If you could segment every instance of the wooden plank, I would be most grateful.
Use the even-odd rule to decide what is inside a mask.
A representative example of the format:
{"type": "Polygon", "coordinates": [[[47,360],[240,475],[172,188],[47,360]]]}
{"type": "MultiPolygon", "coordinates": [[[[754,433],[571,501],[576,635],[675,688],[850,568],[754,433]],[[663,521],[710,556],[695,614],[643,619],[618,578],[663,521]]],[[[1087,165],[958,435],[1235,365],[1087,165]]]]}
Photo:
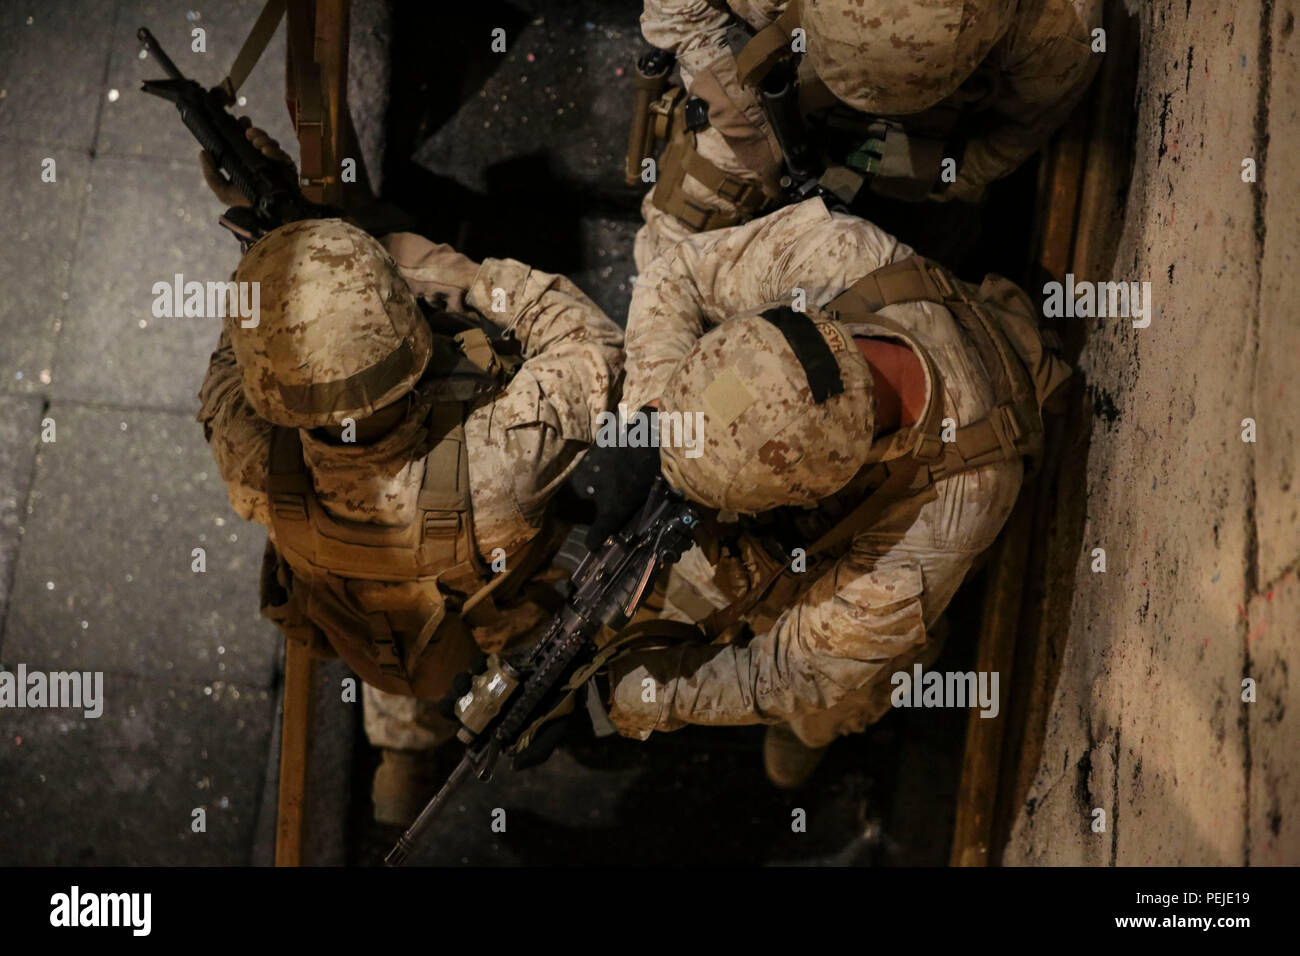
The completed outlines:
{"type": "MultiPolygon", "coordinates": [[[[1004,559],[1015,562],[1015,580],[1000,574],[990,576],[981,631],[980,668],[990,659],[1001,676],[1000,685],[1015,690],[990,728],[969,731],[959,798],[970,806],[959,806],[952,858],[954,865],[996,865],[1035,777],[1063,653],[1072,589],[1061,584],[1072,576],[1078,556],[1081,516],[1078,499],[1087,491],[1084,476],[1075,466],[1087,460],[1087,411],[1083,384],[1076,379],[1066,404],[1067,416],[1049,421],[1040,473],[1025,490],[1014,514],[1022,516],[1025,545],[1009,543],[1004,559]]],[[[1048,148],[1040,179],[1039,203],[1044,212],[1037,233],[1038,254],[1030,285],[1049,277],[1062,282],[1067,271],[1079,278],[1102,279],[1109,266],[1122,220],[1123,185],[1130,169],[1132,80],[1138,34],[1137,22],[1124,11],[1121,0],[1108,0],[1105,19],[1110,47],[1091,92],[1048,148]]],[[[1067,356],[1075,360],[1083,341],[1078,326],[1063,329],[1067,356]]],[[[1023,529],[1009,525],[1003,536],[1018,538],[1023,529]]]]}
{"type": "MultiPolygon", "coordinates": [[[[999,823],[1007,801],[1005,763],[1019,766],[1019,740],[1026,720],[1026,699],[1020,677],[1026,655],[1034,656],[1037,633],[1022,634],[1026,580],[1031,568],[1042,556],[1043,517],[1048,506],[1050,481],[1059,463],[1058,442],[1048,440],[1040,474],[1027,483],[994,549],[984,593],[977,656],[977,671],[999,674],[1000,706],[997,718],[983,718],[973,709],[969,718],[959,787],[950,863],[954,866],[986,866],[998,862],[1003,834],[999,823]]],[[[1039,286],[1045,277],[1063,281],[1073,262],[1092,109],[1086,102],[1076,109],[1045,151],[1040,169],[1038,203],[1040,214],[1035,234],[1036,253],[1025,282],[1028,288],[1039,286]]]]}
{"type": "MultiPolygon", "coordinates": [[[[1082,382],[1076,380],[1068,406],[1068,417],[1051,423],[1037,499],[1021,627],[1021,645],[1013,675],[1017,692],[1010,711],[995,826],[993,862],[997,862],[1037,775],[1048,719],[1063,657],[1084,517],[1081,502],[1086,492],[1086,477],[1078,465],[1087,461],[1091,412],[1082,382]]],[[[1084,158],[1068,268],[1079,280],[1104,281],[1112,278],[1113,258],[1123,220],[1123,198],[1132,163],[1131,118],[1139,27],[1119,0],[1108,0],[1105,16],[1109,47],[1089,100],[1088,137],[1077,152],[1084,158]]],[[[1084,343],[1081,324],[1064,328],[1068,356],[1075,358],[1084,343]]]]}
{"type": "Polygon", "coordinates": [[[326,116],[325,169],[326,181],[323,190],[324,202],[336,205],[340,204],[342,195],[340,169],[344,128],[351,128],[346,99],[349,27],[349,0],[316,0],[315,33],[315,60],[319,66],[324,90],[326,116]]]}
{"type": "Polygon", "coordinates": [[[954,866],[983,866],[988,864],[998,786],[998,769],[1003,745],[1003,735],[1020,611],[1022,582],[1032,520],[1031,503],[1022,496],[992,551],[979,635],[976,666],[977,671],[999,673],[999,710],[997,718],[981,718],[979,708],[973,708],[969,716],[959,785],[950,864],[954,866]]]}
{"type": "Polygon", "coordinates": [[[1040,193],[1042,223],[1037,262],[1039,269],[1055,280],[1062,281],[1071,264],[1082,179],[1087,130],[1087,112],[1077,109],[1065,126],[1054,138],[1048,148],[1040,193]]]}
{"type": "MultiPolygon", "coordinates": [[[[286,68],[288,100],[299,138],[303,174],[319,181],[314,185],[305,185],[302,192],[316,202],[338,203],[340,197],[339,166],[341,128],[351,128],[350,119],[341,125],[340,116],[347,120],[346,94],[349,0],[290,0],[287,11],[288,50],[286,68]]],[[[300,866],[307,827],[305,804],[309,768],[308,751],[312,730],[312,690],[315,665],[305,646],[286,640],[276,855],[276,866],[300,866]]]]}
{"type": "MultiPolygon", "coordinates": [[[[1001,704],[996,718],[983,718],[973,709],[969,718],[959,787],[950,864],[956,866],[989,866],[999,798],[1004,739],[1019,697],[1011,694],[1025,578],[1036,523],[1034,517],[1041,506],[1036,501],[1041,483],[1028,482],[994,549],[985,589],[977,655],[977,671],[998,673],[1001,704]]],[[[1078,110],[1048,148],[1040,178],[1039,202],[1042,209],[1034,274],[1063,278],[1070,265],[1083,165],[1080,138],[1086,128],[1086,115],[1078,110]]]]}
{"type": "Polygon", "coordinates": [[[305,836],[306,815],[304,811],[308,763],[307,758],[311,719],[311,697],[314,662],[304,645],[285,639],[285,665],[282,716],[278,815],[275,866],[299,866],[305,836]]]}
{"type": "Polygon", "coordinates": [[[1133,138],[1132,105],[1135,91],[1140,30],[1137,20],[1124,9],[1123,0],[1108,0],[1105,13],[1109,44],[1094,90],[1092,118],[1080,198],[1075,244],[1071,261],[1075,276],[1094,281],[1108,280],[1123,223],[1124,203],[1133,163],[1133,138]]]}
{"type": "Polygon", "coordinates": [[[1072,520],[1062,520],[1064,510],[1077,511],[1077,524],[1082,525],[1082,509],[1076,506],[1086,492],[1086,477],[1082,469],[1061,466],[1087,460],[1083,385],[1077,379],[1072,388],[1067,417],[1048,421],[1043,468],[1033,488],[1032,521],[1021,602],[1018,643],[1010,681],[1014,692],[1008,706],[989,864],[998,865],[1017,812],[1023,805],[1038,769],[1047,722],[1062,659],[1073,589],[1062,587],[1059,582],[1072,579],[1077,562],[1077,541],[1082,529],[1072,520]]]}
{"type": "Polygon", "coordinates": [[[286,98],[299,142],[299,184],[304,196],[314,202],[324,202],[326,182],[331,172],[328,153],[328,124],[329,114],[326,104],[327,91],[320,66],[316,60],[316,0],[288,0],[286,21],[287,47],[286,74],[286,98]]]}

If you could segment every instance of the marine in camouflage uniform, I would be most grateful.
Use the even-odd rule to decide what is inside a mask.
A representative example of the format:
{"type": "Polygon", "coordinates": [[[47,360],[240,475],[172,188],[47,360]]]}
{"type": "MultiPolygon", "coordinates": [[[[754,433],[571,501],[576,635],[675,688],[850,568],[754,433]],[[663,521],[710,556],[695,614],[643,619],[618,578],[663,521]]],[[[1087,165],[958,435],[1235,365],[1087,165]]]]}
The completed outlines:
{"type": "MultiPolygon", "coordinates": [[[[696,235],[655,261],[636,284],[627,333],[627,404],[704,415],[702,453],[694,459],[666,446],[659,451],[664,474],[676,489],[719,513],[721,536],[740,531],[739,546],[690,550],[668,578],[665,617],[699,623],[747,594],[773,559],[742,533],[773,534],[786,561],[871,496],[884,471],[869,464],[913,443],[925,419],[940,409],[962,435],[983,429],[1001,402],[994,368],[951,309],[936,301],[907,301],[827,319],[828,303],[838,310],[860,278],[883,267],[880,289],[919,263],[912,250],[867,221],[827,209],[819,198],[787,207],[749,224],[696,235]],[[840,391],[820,400],[790,348],[800,336],[781,331],[804,323],[840,391]],[[807,316],[778,308],[803,295],[807,316]],[[907,354],[880,359],[874,348],[899,349],[907,354]]],[[[959,445],[944,444],[941,458],[931,460],[929,493],[900,497],[798,579],[781,595],[775,590],[745,612],[740,640],[625,657],[611,667],[610,717],[623,735],[639,738],[689,725],[772,724],[766,752],[770,777],[791,786],[810,773],[818,752],[837,736],[861,730],[888,712],[891,674],[933,660],[939,649],[930,631],[980,553],[991,545],[1012,509],[1022,483],[1023,461],[1005,432],[997,432],[1007,452],[960,457],[959,445]]],[[[978,293],[1013,301],[1038,334],[1030,300],[1008,282],[991,277],[978,293]]],[[[1030,361],[1057,383],[1067,373],[1043,360],[1030,361]]],[[[1027,433],[1038,409],[1017,406],[1027,433]]]]}
{"type": "Polygon", "coordinates": [[[386,750],[376,782],[376,817],[403,824],[424,800],[431,768],[425,752],[452,736],[456,725],[437,714],[434,702],[476,655],[519,639],[547,615],[526,585],[563,576],[547,566],[558,542],[549,519],[550,503],[593,439],[595,416],[607,409],[622,366],[622,331],[568,280],[506,258],[474,262],[450,248],[404,232],[377,240],[340,219],[289,223],[259,240],[242,258],[234,279],[260,283],[261,311],[255,328],[229,318],[201,389],[199,417],[237,514],[267,527],[270,546],[263,572],[263,613],[320,654],[337,653],[364,679],[365,728],[371,743],[386,750]],[[522,363],[507,382],[486,334],[472,329],[453,339],[432,331],[450,312],[513,344],[522,363]],[[473,593],[479,601],[476,612],[462,611],[473,593]]]}
{"type": "MultiPolygon", "coordinates": [[[[708,126],[688,134],[676,123],[677,166],[688,152],[702,160],[700,175],[675,176],[666,153],[661,159],[657,184],[641,204],[645,223],[636,239],[636,262],[642,272],[653,258],[692,232],[742,223],[781,199],[782,150],[755,92],[762,75],[739,76],[736,54],[753,33],[772,27],[784,13],[787,21],[773,43],[789,48],[788,28],[797,23],[805,32],[806,50],[798,69],[805,117],[838,115],[832,125],[853,127],[881,117],[893,127],[882,142],[866,131],[856,138],[880,148],[884,167],[871,176],[853,208],[878,222],[884,209],[911,225],[910,200],[976,202],[989,184],[1010,174],[1045,143],[1082,97],[1099,60],[1091,50],[1093,28],[1100,25],[1100,0],[804,0],[795,12],[785,0],[646,0],[641,20],[643,36],[651,45],[675,53],[687,92],[707,102],[708,126]],[[938,164],[944,156],[957,160],[955,182],[944,182],[938,164]]],[[[860,163],[849,154],[822,157],[838,169],[826,184],[847,203],[858,190],[860,163]]]]}

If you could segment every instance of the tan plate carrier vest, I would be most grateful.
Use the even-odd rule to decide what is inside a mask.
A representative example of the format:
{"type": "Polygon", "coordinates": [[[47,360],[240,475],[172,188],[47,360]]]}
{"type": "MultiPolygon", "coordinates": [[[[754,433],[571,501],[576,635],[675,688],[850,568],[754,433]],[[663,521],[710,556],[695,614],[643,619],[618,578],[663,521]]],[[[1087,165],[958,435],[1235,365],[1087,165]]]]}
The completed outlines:
{"type": "MultiPolygon", "coordinates": [[[[266,489],[275,541],[264,564],[263,612],[292,639],[306,642],[319,654],[338,653],[361,678],[387,692],[436,698],[477,653],[469,628],[494,621],[497,600],[514,594],[543,560],[552,535],[541,532],[507,556],[507,571],[493,575],[480,557],[474,535],[464,423],[474,397],[490,395],[504,385],[513,371],[511,358],[500,356],[477,328],[456,336],[453,376],[434,385],[435,399],[426,421],[427,444],[416,517],[405,526],[390,527],[332,517],[320,502],[304,460],[298,429],[276,427],[273,432],[266,489]]],[[[447,353],[451,340],[435,334],[435,350],[447,353]]]]}

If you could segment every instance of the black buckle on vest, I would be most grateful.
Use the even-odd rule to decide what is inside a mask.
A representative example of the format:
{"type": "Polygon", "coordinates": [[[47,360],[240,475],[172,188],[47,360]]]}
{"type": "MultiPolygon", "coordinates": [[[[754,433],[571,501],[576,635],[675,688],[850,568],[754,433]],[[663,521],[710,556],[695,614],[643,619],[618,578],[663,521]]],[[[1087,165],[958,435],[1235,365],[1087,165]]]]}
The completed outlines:
{"type": "Polygon", "coordinates": [[[684,108],[684,121],[686,130],[693,132],[705,128],[709,125],[709,110],[707,101],[699,97],[692,97],[686,101],[684,108]]]}

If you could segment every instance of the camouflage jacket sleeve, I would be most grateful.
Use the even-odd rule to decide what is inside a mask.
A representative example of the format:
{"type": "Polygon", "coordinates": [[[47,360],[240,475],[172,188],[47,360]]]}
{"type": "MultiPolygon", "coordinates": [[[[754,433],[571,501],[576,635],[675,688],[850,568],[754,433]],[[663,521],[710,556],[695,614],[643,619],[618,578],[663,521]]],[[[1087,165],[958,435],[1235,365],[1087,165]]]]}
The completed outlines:
{"type": "Polygon", "coordinates": [[[525,540],[539,525],[548,500],[576,466],[595,433],[595,417],[609,408],[614,385],[622,371],[623,331],[569,280],[509,259],[486,259],[479,265],[451,248],[410,233],[387,235],[382,241],[397,262],[400,273],[417,294],[443,308],[474,313],[501,332],[519,341],[525,362],[503,393],[471,414],[465,428],[470,446],[470,481],[480,548],[510,548],[525,540]]]}
{"type": "Polygon", "coordinates": [[[914,251],[874,225],[856,217],[830,213],[819,198],[782,209],[747,224],[693,236],[655,260],[637,281],[630,309],[627,336],[627,376],[623,398],[633,408],[659,397],[669,377],[703,333],[727,318],[779,300],[788,301],[801,288],[809,308],[820,307],[861,276],[882,265],[912,255],[914,251]]]}
{"type": "Polygon", "coordinates": [[[445,244],[435,243],[422,236],[411,233],[390,233],[379,240],[396,262],[399,274],[419,297],[436,308],[458,313],[466,311],[465,296],[479,268],[479,264],[445,244]]]}
{"type": "Polygon", "coordinates": [[[904,560],[882,567],[876,551],[856,542],[853,548],[815,581],[801,599],[785,610],[768,631],[746,644],[691,646],[672,652],[649,652],[616,662],[611,671],[611,719],[624,736],[643,738],[653,731],[675,730],[686,724],[733,725],[787,721],[829,709],[879,679],[883,670],[926,643],[921,599],[923,577],[918,563],[904,560]]]}
{"type": "Polygon", "coordinates": [[[207,374],[199,393],[201,406],[197,418],[202,425],[220,473],[227,486],[231,506],[244,520],[254,520],[269,527],[270,521],[265,486],[272,426],[255,413],[244,397],[240,370],[236,362],[228,332],[223,331],[216,350],[211,357],[207,374]]]}
{"type": "Polygon", "coordinates": [[[1091,30],[1100,23],[1096,0],[1046,0],[1040,17],[1023,18],[1004,41],[1001,91],[966,140],[956,180],[939,198],[976,199],[986,185],[1011,173],[1043,145],[1077,105],[1091,81],[1101,55],[1091,53],[1091,30]]]}
{"type": "Polygon", "coordinates": [[[580,290],[565,277],[535,270],[516,260],[488,259],[480,264],[447,246],[411,233],[393,233],[382,238],[382,243],[395,260],[400,274],[418,296],[436,306],[457,312],[473,312],[502,333],[519,340],[525,359],[562,352],[569,355],[584,352],[600,356],[600,364],[616,373],[621,370],[622,331],[580,290]]]}
{"type": "Polygon", "coordinates": [[[497,541],[508,550],[529,529],[539,527],[546,503],[579,462],[596,431],[595,417],[610,407],[614,388],[622,372],[623,331],[568,279],[536,270],[514,260],[486,259],[466,295],[466,305],[520,343],[525,361],[502,395],[470,416],[466,429],[471,448],[471,484],[480,542],[497,541]]]}
{"type": "Polygon", "coordinates": [[[654,47],[674,52],[682,68],[692,73],[712,62],[722,53],[727,52],[726,33],[732,18],[726,11],[719,10],[705,0],[646,0],[640,20],[642,33],[646,41],[654,47]]]}

